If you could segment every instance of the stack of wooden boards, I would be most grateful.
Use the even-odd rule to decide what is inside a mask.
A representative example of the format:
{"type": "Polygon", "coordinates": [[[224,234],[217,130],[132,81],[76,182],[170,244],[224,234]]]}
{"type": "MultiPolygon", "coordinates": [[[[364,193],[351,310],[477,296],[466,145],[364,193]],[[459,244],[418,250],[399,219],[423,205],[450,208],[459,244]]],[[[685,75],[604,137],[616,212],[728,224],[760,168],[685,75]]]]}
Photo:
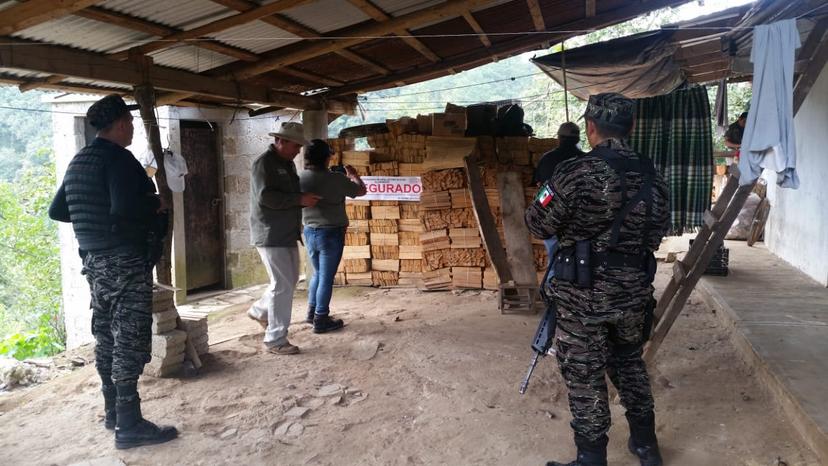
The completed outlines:
{"type": "MultiPolygon", "coordinates": [[[[455,128],[463,119],[455,115],[436,114],[388,121],[389,133],[369,135],[367,141],[372,150],[354,151],[354,139],[330,139],[329,143],[341,163],[354,166],[361,176],[421,176],[423,188],[420,202],[350,200],[345,204],[350,223],[346,234],[344,255],[334,283],[338,285],[387,286],[420,286],[435,290],[458,288],[497,289],[498,281],[482,243],[462,167],[465,155],[474,154],[482,164],[487,197],[503,240],[496,172],[508,170],[521,172],[527,201],[531,203],[536,189],[532,184],[532,173],[542,154],[557,146],[557,140],[522,137],[458,137],[455,128]]],[[[533,240],[536,268],[541,276],[545,270],[546,254],[541,241],[533,240]]]]}
{"type": "Polygon", "coordinates": [[[151,360],[144,368],[144,373],[154,377],[167,377],[179,373],[186,358],[187,339],[189,337],[199,355],[207,353],[209,348],[207,340],[207,320],[206,315],[184,315],[180,316],[174,304],[174,295],[172,291],[155,287],[153,291],[152,316],[151,360]]]}

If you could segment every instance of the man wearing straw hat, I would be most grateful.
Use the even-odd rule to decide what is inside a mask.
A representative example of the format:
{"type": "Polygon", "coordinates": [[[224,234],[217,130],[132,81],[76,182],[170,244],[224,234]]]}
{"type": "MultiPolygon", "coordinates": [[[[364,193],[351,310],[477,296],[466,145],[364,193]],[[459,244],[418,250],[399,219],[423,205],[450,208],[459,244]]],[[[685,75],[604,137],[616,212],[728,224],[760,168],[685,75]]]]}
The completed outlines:
{"type": "Polygon", "coordinates": [[[252,245],[256,246],[268,273],[270,285],[260,299],[251,306],[246,314],[265,328],[264,344],[270,353],[278,355],[290,355],[299,353],[299,348],[288,341],[288,327],[290,323],[294,290],[299,277],[300,263],[298,247],[302,228],[302,208],[315,206],[321,197],[313,193],[302,193],[294,161],[303,146],[308,144],[304,137],[302,123],[285,122],[277,132],[269,133],[275,139],[266,152],[257,158],[252,165],[250,193],[251,197],[250,221],[252,245]]]}

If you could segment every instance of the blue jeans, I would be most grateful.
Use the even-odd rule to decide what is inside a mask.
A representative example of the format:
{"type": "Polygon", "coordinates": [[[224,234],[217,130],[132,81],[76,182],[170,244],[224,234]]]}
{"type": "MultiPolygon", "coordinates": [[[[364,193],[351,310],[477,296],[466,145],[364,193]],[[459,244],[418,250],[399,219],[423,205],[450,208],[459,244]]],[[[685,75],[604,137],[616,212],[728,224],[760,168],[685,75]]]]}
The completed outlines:
{"type": "Polygon", "coordinates": [[[324,316],[329,314],[329,308],[332,295],[332,289],[335,275],[343,254],[346,227],[316,228],[306,226],[304,229],[305,245],[314,271],[308,286],[308,302],[309,308],[314,308],[316,316],[324,316]]]}

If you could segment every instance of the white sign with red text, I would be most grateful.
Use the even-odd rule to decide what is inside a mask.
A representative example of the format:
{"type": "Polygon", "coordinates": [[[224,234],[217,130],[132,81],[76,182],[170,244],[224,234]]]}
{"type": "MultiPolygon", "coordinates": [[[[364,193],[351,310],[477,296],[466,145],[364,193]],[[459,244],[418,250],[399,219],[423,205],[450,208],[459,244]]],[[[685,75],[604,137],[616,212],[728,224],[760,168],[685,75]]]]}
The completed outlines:
{"type": "Polygon", "coordinates": [[[361,179],[365,183],[367,191],[366,195],[358,198],[355,200],[372,200],[395,201],[420,201],[420,195],[422,191],[421,177],[402,177],[380,176],[362,176],[361,179]]]}

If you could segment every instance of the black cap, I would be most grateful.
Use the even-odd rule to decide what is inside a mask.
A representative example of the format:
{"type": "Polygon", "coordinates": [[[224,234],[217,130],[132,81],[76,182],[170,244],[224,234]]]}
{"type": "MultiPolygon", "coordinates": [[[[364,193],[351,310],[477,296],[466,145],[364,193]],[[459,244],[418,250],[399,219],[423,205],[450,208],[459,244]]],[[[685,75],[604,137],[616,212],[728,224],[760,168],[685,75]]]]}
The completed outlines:
{"type": "Polygon", "coordinates": [[[139,108],[139,105],[127,105],[124,101],[122,97],[116,94],[110,94],[94,103],[88,110],[86,114],[87,119],[90,125],[99,130],[107,127],[112,123],[131,111],[139,108]]]}
{"type": "Polygon", "coordinates": [[[617,126],[623,128],[627,128],[631,126],[634,120],[635,106],[634,101],[618,93],[601,93],[590,97],[583,117],[608,125],[617,126]]]}
{"type": "Polygon", "coordinates": [[[739,119],[746,119],[748,115],[748,112],[744,112],[740,114],[739,119]]]}

